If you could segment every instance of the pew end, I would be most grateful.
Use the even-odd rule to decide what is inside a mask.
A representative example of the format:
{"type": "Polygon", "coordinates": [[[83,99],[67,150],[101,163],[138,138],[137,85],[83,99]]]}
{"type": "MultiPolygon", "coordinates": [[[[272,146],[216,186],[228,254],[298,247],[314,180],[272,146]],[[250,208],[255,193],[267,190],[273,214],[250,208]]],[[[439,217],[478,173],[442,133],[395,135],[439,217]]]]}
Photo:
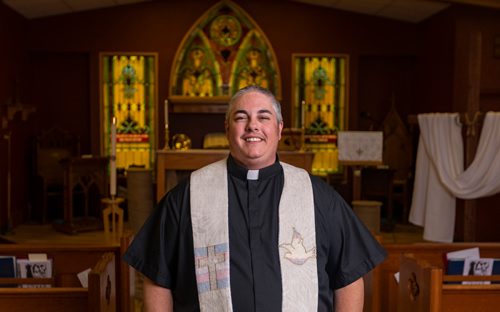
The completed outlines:
{"type": "Polygon", "coordinates": [[[397,310],[401,312],[434,311],[440,311],[441,302],[439,302],[440,296],[431,296],[431,294],[440,290],[435,283],[442,284],[442,271],[425,260],[417,260],[413,254],[403,254],[401,257],[400,272],[399,270],[398,301],[397,310]]]}

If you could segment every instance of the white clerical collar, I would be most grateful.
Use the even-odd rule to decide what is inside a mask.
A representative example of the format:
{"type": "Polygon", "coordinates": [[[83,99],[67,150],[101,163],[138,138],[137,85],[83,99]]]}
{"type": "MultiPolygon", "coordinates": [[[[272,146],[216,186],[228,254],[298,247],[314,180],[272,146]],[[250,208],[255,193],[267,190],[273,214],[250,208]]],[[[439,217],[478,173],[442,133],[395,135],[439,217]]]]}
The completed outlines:
{"type": "Polygon", "coordinates": [[[259,174],[259,170],[248,170],[247,173],[247,180],[258,180],[259,174]]]}

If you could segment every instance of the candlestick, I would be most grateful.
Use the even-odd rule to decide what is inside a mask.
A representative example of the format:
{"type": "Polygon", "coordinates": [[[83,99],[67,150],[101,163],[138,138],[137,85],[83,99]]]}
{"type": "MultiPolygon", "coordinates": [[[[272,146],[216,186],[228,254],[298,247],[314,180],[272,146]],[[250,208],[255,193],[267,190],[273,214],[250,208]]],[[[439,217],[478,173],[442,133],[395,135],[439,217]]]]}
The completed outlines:
{"type": "Polygon", "coordinates": [[[304,128],[305,128],[305,114],[306,104],[305,100],[302,101],[301,112],[301,127],[304,128]]]}
{"type": "Polygon", "coordinates": [[[169,149],[169,125],[168,106],[168,100],[166,100],[164,101],[165,119],[165,144],[164,149],[169,149]]]}
{"type": "Polygon", "coordinates": [[[164,122],[165,124],[165,128],[168,129],[169,125],[169,119],[168,104],[168,100],[165,100],[164,103],[164,112],[165,118],[164,122]]]}
{"type": "Polygon", "coordinates": [[[113,198],[116,194],[116,117],[113,116],[112,120],[111,133],[111,141],[110,162],[110,196],[113,198]]]}
{"type": "Polygon", "coordinates": [[[301,139],[300,146],[300,151],[304,151],[305,147],[305,115],[306,103],[304,99],[301,104],[302,104],[301,107],[301,136],[300,141],[301,139]]]}

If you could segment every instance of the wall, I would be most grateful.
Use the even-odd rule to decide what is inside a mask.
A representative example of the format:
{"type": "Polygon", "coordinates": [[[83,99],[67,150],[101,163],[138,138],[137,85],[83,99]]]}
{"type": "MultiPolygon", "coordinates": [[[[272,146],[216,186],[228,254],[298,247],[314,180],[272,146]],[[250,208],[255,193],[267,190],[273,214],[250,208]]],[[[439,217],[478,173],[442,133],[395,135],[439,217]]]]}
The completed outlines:
{"type": "MultiPolygon", "coordinates": [[[[0,40],[1,44],[0,55],[0,114],[2,118],[7,117],[7,104],[13,102],[17,92],[20,96],[25,86],[25,80],[23,80],[23,62],[25,62],[25,53],[26,23],[25,19],[0,2],[0,40]]],[[[8,160],[9,143],[6,138],[10,133],[11,141],[15,141],[11,146],[11,190],[10,194],[11,202],[11,207],[17,207],[23,204],[21,198],[26,194],[27,186],[27,180],[24,178],[28,172],[24,166],[24,161],[26,153],[26,146],[23,144],[15,144],[18,142],[25,142],[27,134],[25,123],[21,119],[18,113],[11,122],[9,122],[6,128],[1,125],[0,132],[0,231],[5,232],[7,221],[8,191],[8,177],[9,173],[8,160]]],[[[13,211],[13,218],[21,219],[22,215],[17,211],[13,211]]],[[[23,97],[17,99],[23,103],[23,97]]]]}
{"type": "MultiPolygon", "coordinates": [[[[282,77],[284,115],[286,124],[290,123],[291,71],[292,53],[349,53],[351,57],[351,111],[357,111],[357,68],[359,55],[367,53],[374,54],[414,54],[415,25],[290,2],[264,1],[241,2],[240,6],[250,14],[267,35],[276,53],[282,77]]],[[[78,53],[85,52],[91,55],[91,66],[97,66],[97,53],[101,51],[147,51],[159,53],[159,99],[161,104],[168,95],[168,87],[170,70],[176,50],[184,36],[194,22],[215,2],[185,1],[181,2],[157,2],[140,4],[37,20],[30,22],[30,46],[33,51],[61,51],[78,53]]],[[[202,136],[209,131],[223,131],[222,116],[196,114],[190,115],[179,114],[171,118],[171,133],[183,132],[192,137],[195,147],[201,147],[202,136]],[[202,125],[196,129],[191,128],[193,123],[202,125]]],[[[91,128],[95,128],[97,120],[98,94],[98,72],[94,72],[90,78],[92,117],[91,128]]],[[[93,131],[91,140],[94,153],[98,150],[98,133],[93,131]]],[[[357,125],[355,113],[350,125],[357,125]]],[[[163,116],[161,105],[159,115],[163,116]]]]}
{"type": "MultiPolygon", "coordinates": [[[[476,21],[484,19],[480,24],[482,29],[495,33],[497,12],[493,14],[486,10],[478,10],[468,14],[466,10],[447,10],[420,24],[412,24],[292,2],[255,0],[251,1],[236,1],[256,22],[266,34],[276,53],[282,78],[283,96],[283,112],[286,126],[290,124],[292,53],[346,53],[350,55],[350,91],[349,124],[351,129],[365,127],[359,113],[367,111],[381,120],[390,106],[389,100],[394,88],[387,86],[396,85],[396,105],[406,121],[406,115],[432,111],[452,111],[457,97],[454,75],[461,56],[456,54],[457,38],[470,27],[476,27],[476,21]],[[370,85],[372,79],[382,88],[370,85]]],[[[27,41],[30,59],[22,63],[28,67],[45,68],[49,60],[66,59],[58,70],[47,70],[36,75],[26,74],[31,90],[45,90],[47,85],[55,88],[57,95],[25,92],[38,110],[26,131],[30,132],[20,145],[29,146],[28,140],[54,123],[69,128],[82,136],[83,152],[100,154],[99,127],[99,86],[98,53],[103,51],[130,52],[157,52],[159,57],[159,104],[167,98],[170,70],[176,50],[185,34],[196,20],[217,1],[156,1],[27,21],[27,41]],[[74,94],[81,95],[75,105],[68,105],[68,101],[74,101],[74,94]]],[[[194,147],[200,147],[203,135],[208,132],[223,131],[223,115],[171,114],[171,133],[186,133],[193,139],[194,147]]],[[[497,86],[498,73],[484,70],[485,87],[497,86]]],[[[487,61],[484,68],[498,68],[498,63],[487,61]]],[[[20,207],[28,207],[25,196],[20,196],[20,207]]],[[[13,170],[23,170],[23,157],[13,170]]],[[[23,172],[20,179],[28,180],[28,173],[23,172]]],[[[160,104],[158,114],[163,117],[163,106],[160,104]]],[[[0,3],[0,14],[7,9],[0,3]]],[[[17,47],[8,55],[16,55],[17,47]]],[[[164,145],[160,135],[159,148],[164,145]]],[[[489,99],[487,105],[496,107],[489,99]]],[[[28,186],[21,189],[27,193],[28,186]]],[[[18,47],[23,45],[15,40],[18,47]]]]}
{"type": "MultiPolygon", "coordinates": [[[[33,121],[32,138],[52,126],[59,126],[81,136],[82,152],[100,155],[99,76],[99,52],[158,52],[159,75],[158,102],[162,103],[167,98],[171,67],[176,50],[186,33],[198,18],[217,1],[181,1],[157,1],[37,19],[28,21],[29,68],[37,73],[28,75],[30,90],[26,94],[38,109],[33,121]],[[53,62],[59,58],[59,64],[53,62]]],[[[292,53],[346,53],[350,55],[350,127],[356,129],[358,122],[358,76],[363,70],[359,68],[359,58],[365,55],[415,55],[415,45],[416,25],[287,1],[258,1],[236,1],[256,22],[266,34],[276,53],[282,78],[283,111],[285,126],[290,126],[291,112],[291,71],[292,53]]],[[[203,137],[207,132],[223,132],[223,114],[171,114],[170,127],[171,134],[185,133],[191,137],[194,147],[201,147],[203,137]]],[[[158,105],[159,124],[163,124],[163,105],[158,105]]],[[[163,135],[159,135],[158,147],[164,147],[163,135]]],[[[383,85],[384,77],[378,80],[383,85]]]]}
{"type": "MultiPolygon", "coordinates": [[[[415,114],[423,112],[467,112],[467,91],[469,80],[468,72],[470,35],[475,32],[480,32],[482,37],[481,54],[480,99],[479,105],[480,111],[485,112],[491,110],[500,111],[500,58],[493,57],[493,43],[494,37],[500,35],[500,10],[489,10],[481,8],[462,6],[456,6],[427,20],[419,26],[419,43],[417,64],[418,72],[418,105],[411,111],[415,114]]],[[[475,233],[477,241],[500,241],[500,233],[497,229],[496,221],[500,216],[499,208],[500,194],[476,200],[476,206],[477,220],[475,233]]],[[[464,200],[457,200],[457,208],[455,238],[458,242],[464,240],[464,200]]]]}
{"type": "MultiPolygon", "coordinates": [[[[500,57],[493,56],[493,46],[494,38],[500,36],[500,10],[487,10],[479,8],[459,7],[452,10],[456,20],[455,73],[455,96],[454,107],[456,111],[465,111],[467,106],[467,90],[468,84],[467,67],[470,62],[467,53],[471,33],[481,32],[481,65],[479,110],[484,113],[491,110],[500,111],[500,57]]],[[[477,241],[500,241],[497,221],[500,216],[500,193],[476,200],[476,214],[475,235],[477,241]]],[[[460,240],[462,236],[460,230],[464,225],[463,211],[464,201],[459,199],[457,207],[457,228],[456,235],[460,240]]],[[[477,130],[480,131],[480,123],[477,130]]]]}

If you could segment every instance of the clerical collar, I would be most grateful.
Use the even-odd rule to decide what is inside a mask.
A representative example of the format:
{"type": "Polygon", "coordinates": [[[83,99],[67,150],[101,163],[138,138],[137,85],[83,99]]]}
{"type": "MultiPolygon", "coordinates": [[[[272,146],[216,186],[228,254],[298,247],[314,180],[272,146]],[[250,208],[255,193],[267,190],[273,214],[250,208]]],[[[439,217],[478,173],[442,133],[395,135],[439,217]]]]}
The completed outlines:
{"type": "Polygon", "coordinates": [[[275,175],[276,174],[282,172],[282,168],[279,162],[278,155],[276,158],[276,162],[268,167],[263,168],[259,170],[249,170],[237,164],[233,157],[229,155],[227,163],[228,167],[228,171],[231,175],[236,177],[242,180],[262,180],[275,175]],[[254,172],[256,173],[249,173],[254,172]]]}
{"type": "Polygon", "coordinates": [[[259,174],[259,170],[248,170],[247,175],[247,180],[258,180],[259,174]]]}

